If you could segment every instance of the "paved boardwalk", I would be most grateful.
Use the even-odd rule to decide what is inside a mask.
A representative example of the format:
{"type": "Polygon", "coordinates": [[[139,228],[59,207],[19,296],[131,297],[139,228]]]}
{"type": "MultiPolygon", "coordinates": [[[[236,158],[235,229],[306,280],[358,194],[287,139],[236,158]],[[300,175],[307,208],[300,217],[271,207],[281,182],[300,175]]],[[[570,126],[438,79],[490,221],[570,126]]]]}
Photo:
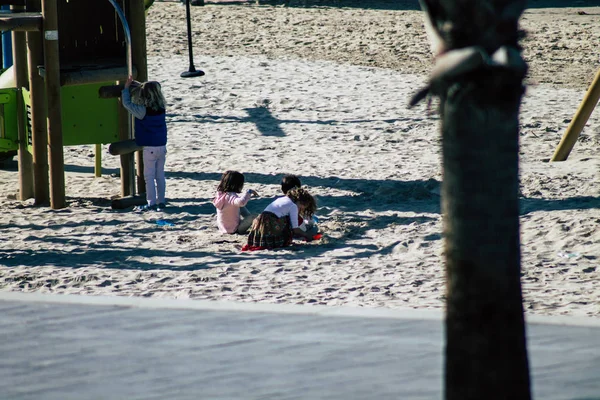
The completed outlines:
{"type": "MultiPolygon", "coordinates": [[[[443,326],[438,312],[349,309],[251,304],[227,304],[196,301],[46,295],[0,292],[0,398],[9,400],[160,399],[442,399],[443,326]]],[[[600,399],[600,321],[583,319],[537,319],[528,322],[529,350],[535,399],[583,400],[600,399]]]]}

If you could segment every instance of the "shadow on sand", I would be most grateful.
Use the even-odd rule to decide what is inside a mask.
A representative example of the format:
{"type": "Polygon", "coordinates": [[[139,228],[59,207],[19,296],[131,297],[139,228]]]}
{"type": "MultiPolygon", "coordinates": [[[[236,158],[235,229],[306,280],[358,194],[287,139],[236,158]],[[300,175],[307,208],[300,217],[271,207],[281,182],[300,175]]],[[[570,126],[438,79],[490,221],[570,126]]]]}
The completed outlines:
{"type": "MultiPolygon", "coordinates": [[[[215,236],[215,242],[234,245],[216,252],[202,248],[190,248],[185,243],[194,241],[193,230],[213,229],[213,226],[196,226],[191,230],[189,223],[197,222],[199,215],[212,216],[215,211],[211,203],[211,193],[199,193],[198,198],[172,198],[166,210],[156,217],[174,222],[166,234],[174,244],[173,250],[132,248],[122,244],[128,240],[119,240],[119,236],[144,238],[163,231],[151,217],[143,228],[128,229],[130,222],[119,218],[102,222],[111,226],[115,241],[90,243],[89,238],[54,235],[41,235],[40,231],[48,229],[48,225],[31,223],[27,225],[8,223],[3,227],[27,230],[31,233],[25,240],[36,242],[43,239],[44,248],[20,250],[7,248],[0,250],[0,261],[5,267],[50,265],[56,264],[72,268],[88,267],[91,259],[95,265],[110,269],[133,270],[161,270],[194,271],[219,267],[225,264],[242,262],[249,258],[298,260],[327,253],[333,249],[352,248],[347,253],[343,252],[335,257],[339,260],[352,260],[401,251],[407,239],[402,237],[382,247],[374,243],[356,241],[372,231],[392,227],[438,223],[440,214],[439,181],[434,179],[409,181],[303,176],[301,181],[309,187],[333,188],[354,192],[349,194],[318,196],[319,215],[323,221],[337,218],[338,211],[343,213],[344,231],[342,237],[314,246],[297,245],[280,252],[241,253],[237,247],[244,238],[215,236]],[[400,215],[401,211],[415,214],[400,215]],[[172,260],[181,260],[173,265],[172,260]],[[74,246],[73,250],[63,251],[74,246]]],[[[520,198],[521,215],[537,211],[600,208],[600,197],[576,197],[564,199],[548,199],[520,198]]],[[[192,173],[177,172],[168,174],[167,179],[186,179],[219,181],[221,173],[192,173]]],[[[109,203],[105,198],[69,198],[70,205],[109,208],[109,203]]],[[[277,185],[283,175],[246,173],[247,182],[277,185]]],[[[71,221],[50,226],[50,229],[76,229],[97,225],[96,221],[88,219],[81,221],[71,221]]],[[[265,197],[253,200],[252,210],[262,210],[273,198],[265,197]]],[[[443,238],[441,231],[424,237],[423,245],[427,246],[443,238]]],[[[66,210],[48,210],[48,215],[71,211],[66,210]]],[[[22,285],[30,284],[25,279],[33,279],[25,276],[22,285]]],[[[113,285],[109,280],[99,285],[113,285]]],[[[120,213],[129,211],[114,211],[120,213]]]]}
{"type": "MultiPolygon", "coordinates": [[[[255,0],[206,0],[205,5],[255,5],[280,6],[302,8],[320,7],[351,8],[357,8],[377,10],[422,10],[418,0],[311,0],[259,0],[258,2],[255,0]]],[[[528,0],[526,6],[527,9],[540,8],[569,8],[592,7],[600,7],[600,0],[528,0]]]]}
{"type": "Polygon", "coordinates": [[[205,5],[218,5],[222,6],[229,5],[249,5],[272,6],[283,6],[293,8],[327,7],[344,8],[356,8],[369,9],[392,10],[421,10],[418,0],[370,0],[366,1],[362,0],[259,0],[258,2],[255,0],[206,0],[205,5]]]}

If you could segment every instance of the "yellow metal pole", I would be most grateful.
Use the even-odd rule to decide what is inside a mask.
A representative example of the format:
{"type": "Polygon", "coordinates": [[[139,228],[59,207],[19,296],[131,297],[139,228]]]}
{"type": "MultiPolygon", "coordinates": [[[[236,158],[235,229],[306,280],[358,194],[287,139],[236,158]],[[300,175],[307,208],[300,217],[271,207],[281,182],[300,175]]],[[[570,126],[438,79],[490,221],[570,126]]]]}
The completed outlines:
{"type": "Polygon", "coordinates": [[[556,149],[551,161],[563,161],[567,159],[579,136],[584,127],[597,104],[600,99],[600,71],[599,69],[596,75],[582,102],[573,119],[569,125],[556,149]]]}
{"type": "Polygon", "coordinates": [[[101,144],[95,144],[95,177],[101,177],[101,173],[102,149],[101,144]]]}

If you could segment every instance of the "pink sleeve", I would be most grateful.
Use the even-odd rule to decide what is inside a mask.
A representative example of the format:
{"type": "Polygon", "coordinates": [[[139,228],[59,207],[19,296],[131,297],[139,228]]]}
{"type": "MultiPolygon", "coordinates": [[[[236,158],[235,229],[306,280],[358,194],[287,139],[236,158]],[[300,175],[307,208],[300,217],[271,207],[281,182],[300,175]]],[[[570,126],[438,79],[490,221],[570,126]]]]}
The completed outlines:
{"type": "Polygon", "coordinates": [[[248,189],[242,196],[230,196],[230,202],[231,204],[236,206],[237,207],[243,207],[247,204],[251,197],[251,193],[248,189]]]}

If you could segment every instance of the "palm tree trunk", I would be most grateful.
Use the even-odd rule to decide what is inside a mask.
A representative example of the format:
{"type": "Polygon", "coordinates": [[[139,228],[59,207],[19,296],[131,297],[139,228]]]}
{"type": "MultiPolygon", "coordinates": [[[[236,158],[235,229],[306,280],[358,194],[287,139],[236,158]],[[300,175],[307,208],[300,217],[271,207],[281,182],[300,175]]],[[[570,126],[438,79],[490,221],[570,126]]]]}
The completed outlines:
{"type": "Polygon", "coordinates": [[[518,147],[518,118],[526,66],[520,57],[517,41],[517,22],[524,6],[522,0],[421,0],[441,43],[442,55],[433,71],[429,89],[430,93],[440,98],[443,157],[442,207],[444,226],[447,287],[445,375],[445,400],[495,399],[529,400],[531,396],[520,278],[518,147]]]}
{"type": "Polygon", "coordinates": [[[529,377],[520,281],[520,269],[518,201],[518,115],[520,92],[506,77],[471,76],[470,81],[442,99],[443,163],[442,206],[444,225],[447,284],[445,388],[447,400],[488,399],[529,399],[529,377]]]}

